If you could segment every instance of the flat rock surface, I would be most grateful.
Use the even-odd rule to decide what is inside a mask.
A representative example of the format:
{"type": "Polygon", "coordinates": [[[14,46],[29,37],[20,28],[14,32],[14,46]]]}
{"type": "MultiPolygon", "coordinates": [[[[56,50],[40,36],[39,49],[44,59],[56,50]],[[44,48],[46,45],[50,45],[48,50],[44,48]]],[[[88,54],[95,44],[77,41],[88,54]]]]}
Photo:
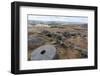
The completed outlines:
{"type": "Polygon", "coordinates": [[[52,45],[45,45],[41,46],[38,48],[34,50],[33,50],[31,59],[34,60],[48,60],[53,59],[56,53],[56,48],[52,45]]]}

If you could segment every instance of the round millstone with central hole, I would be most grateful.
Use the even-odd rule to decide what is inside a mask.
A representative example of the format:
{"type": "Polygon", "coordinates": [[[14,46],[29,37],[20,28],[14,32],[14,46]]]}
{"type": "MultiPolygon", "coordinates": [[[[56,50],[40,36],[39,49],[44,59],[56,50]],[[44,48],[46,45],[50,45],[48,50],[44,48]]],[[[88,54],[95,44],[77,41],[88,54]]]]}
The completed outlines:
{"type": "Polygon", "coordinates": [[[50,60],[54,58],[56,54],[56,47],[55,49],[54,45],[44,45],[42,46],[41,46],[38,48],[34,50],[33,50],[31,58],[31,60],[50,60]]]}

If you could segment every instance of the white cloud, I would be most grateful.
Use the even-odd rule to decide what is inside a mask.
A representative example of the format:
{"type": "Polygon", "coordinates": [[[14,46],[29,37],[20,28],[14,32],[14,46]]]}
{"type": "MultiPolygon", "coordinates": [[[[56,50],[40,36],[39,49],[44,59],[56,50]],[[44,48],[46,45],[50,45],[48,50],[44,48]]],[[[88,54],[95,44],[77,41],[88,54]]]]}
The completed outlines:
{"type": "Polygon", "coordinates": [[[28,15],[28,20],[34,20],[47,21],[60,21],[73,22],[86,23],[88,23],[88,17],[84,17],[76,16],[48,16],[44,15],[46,16],[38,15],[28,15]]]}

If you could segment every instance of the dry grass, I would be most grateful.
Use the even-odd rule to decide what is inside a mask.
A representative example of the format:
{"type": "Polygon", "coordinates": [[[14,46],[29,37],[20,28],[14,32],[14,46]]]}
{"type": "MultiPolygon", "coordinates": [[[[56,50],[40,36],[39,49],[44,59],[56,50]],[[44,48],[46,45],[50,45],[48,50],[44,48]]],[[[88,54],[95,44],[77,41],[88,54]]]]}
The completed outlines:
{"type": "MultiPolygon", "coordinates": [[[[40,28],[34,27],[29,29],[31,30],[28,30],[28,36],[32,35],[35,36],[33,35],[38,36],[40,37],[44,40],[45,44],[51,44],[51,43],[54,39],[55,38],[50,38],[44,35],[43,35],[39,33],[43,30],[47,30],[51,32],[61,32],[61,33],[66,31],[71,32],[69,31],[73,31],[81,33],[81,35],[87,34],[87,29],[85,29],[81,27],[76,25],[77,26],[69,26],[71,25],[67,26],[64,28],[42,28],[38,27],[40,28]]],[[[67,48],[62,47],[61,45],[60,45],[56,47],[57,49],[57,54],[59,58],[57,59],[70,59],[81,58],[81,54],[80,51],[74,49],[69,47],[67,48]]],[[[73,36],[69,38],[66,38],[64,42],[69,45],[69,43],[74,44],[72,45],[77,45],[81,48],[87,48],[87,44],[88,46],[87,40],[82,37],[78,35],[79,36],[73,36]]],[[[34,49],[42,45],[37,46],[39,45],[29,45],[28,43],[28,60],[32,59],[31,58],[31,54],[34,49]]]]}

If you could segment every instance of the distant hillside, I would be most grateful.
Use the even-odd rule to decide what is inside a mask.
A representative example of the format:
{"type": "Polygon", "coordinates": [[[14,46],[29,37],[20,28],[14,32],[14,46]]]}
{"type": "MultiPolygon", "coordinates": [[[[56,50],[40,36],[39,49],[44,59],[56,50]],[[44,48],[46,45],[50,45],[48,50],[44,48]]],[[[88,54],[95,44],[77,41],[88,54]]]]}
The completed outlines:
{"type": "Polygon", "coordinates": [[[38,21],[32,20],[28,20],[28,24],[31,25],[42,24],[49,25],[53,26],[51,25],[82,25],[82,27],[87,27],[87,23],[83,23],[73,22],[59,21],[38,21]]]}

